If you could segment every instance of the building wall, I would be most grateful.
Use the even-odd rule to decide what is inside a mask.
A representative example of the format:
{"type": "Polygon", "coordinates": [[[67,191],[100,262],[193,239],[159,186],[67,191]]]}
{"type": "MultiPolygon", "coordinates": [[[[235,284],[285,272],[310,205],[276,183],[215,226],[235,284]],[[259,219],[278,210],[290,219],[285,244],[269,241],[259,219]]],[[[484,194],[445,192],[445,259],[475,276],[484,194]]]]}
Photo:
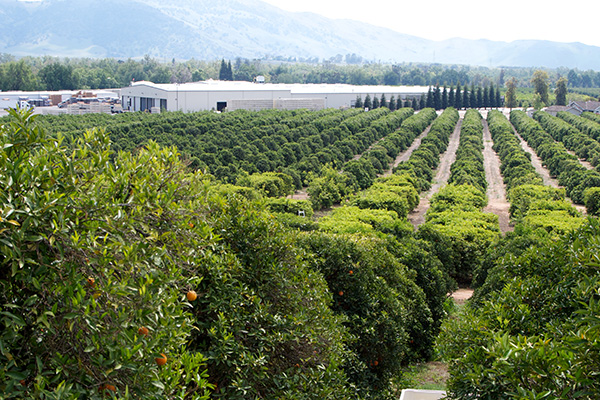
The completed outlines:
{"type": "MultiPolygon", "coordinates": [[[[192,89],[187,85],[174,86],[169,84],[169,90],[142,84],[139,84],[122,89],[124,109],[127,109],[128,99],[132,99],[131,111],[140,111],[141,97],[156,98],[154,105],[158,107],[161,99],[167,99],[167,111],[180,111],[189,112],[207,110],[218,110],[218,103],[226,103],[227,109],[232,110],[241,108],[254,110],[268,108],[292,109],[301,108],[317,109],[328,108],[341,108],[352,107],[358,95],[364,100],[368,93],[372,99],[376,96],[381,99],[382,92],[378,93],[376,88],[369,92],[358,89],[347,92],[325,92],[326,87],[320,87],[316,91],[299,89],[292,85],[279,87],[258,85],[249,89],[247,85],[240,85],[240,89],[216,88],[214,84],[207,85],[205,91],[197,86],[192,89]],[[305,107],[299,107],[301,103],[305,103],[305,107]],[[268,100],[272,102],[270,108],[268,100]]],[[[414,92],[392,92],[384,93],[388,102],[392,96],[396,98],[418,98],[424,93],[416,91],[414,92]]]]}

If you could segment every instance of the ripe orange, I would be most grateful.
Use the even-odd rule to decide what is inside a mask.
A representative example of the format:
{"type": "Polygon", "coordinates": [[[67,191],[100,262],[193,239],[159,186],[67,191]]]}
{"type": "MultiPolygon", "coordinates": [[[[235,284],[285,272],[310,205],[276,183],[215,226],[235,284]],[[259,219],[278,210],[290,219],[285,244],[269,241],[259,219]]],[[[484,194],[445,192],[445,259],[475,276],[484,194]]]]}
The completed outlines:
{"type": "Polygon", "coordinates": [[[103,384],[105,385],[101,385],[98,389],[98,391],[102,393],[106,391],[111,391],[115,392],[116,391],[116,387],[114,385],[108,384],[103,384]]]}
{"type": "Polygon", "coordinates": [[[191,290],[187,292],[186,297],[188,301],[193,301],[197,299],[197,293],[193,290],[191,290]]]}
{"type": "Polygon", "coordinates": [[[167,362],[167,358],[165,354],[163,353],[161,353],[161,356],[163,357],[156,357],[155,359],[155,363],[156,361],[157,365],[162,366],[166,364],[167,362]]]}
{"type": "Polygon", "coordinates": [[[343,296],[344,292],[343,291],[339,291],[338,295],[339,293],[339,296],[343,296]]]}
{"type": "Polygon", "coordinates": [[[96,286],[95,285],[95,279],[92,277],[88,277],[87,280],[87,284],[92,287],[96,286]]]}
{"type": "Polygon", "coordinates": [[[147,336],[149,333],[149,329],[143,326],[138,329],[138,335],[143,336],[141,335],[147,336]]]}
{"type": "Polygon", "coordinates": [[[349,274],[352,275],[353,273],[352,269],[351,271],[350,269],[349,274]]]}

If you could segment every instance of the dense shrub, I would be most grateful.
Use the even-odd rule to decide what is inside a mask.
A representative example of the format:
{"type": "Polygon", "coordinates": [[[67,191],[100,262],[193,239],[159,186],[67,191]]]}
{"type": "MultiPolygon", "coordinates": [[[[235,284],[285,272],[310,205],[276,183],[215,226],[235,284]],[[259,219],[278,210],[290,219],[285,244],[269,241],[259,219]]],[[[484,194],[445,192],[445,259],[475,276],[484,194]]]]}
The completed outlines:
{"type": "Polygon", "coordinates": [[[419,359],[421,350],[429,350],[433,332],[433,321],[422,290],[414,282],[414,274],[387,250],[385,241],[372,236],[358,235],[338,235],[316,232],[300,236],[301,241],[312,256],[310,260],[311,265],[325,276],[334,298],[332,308],[336,313],[346,316],[347,326],[356,339],[350,346],[356,356],[355,360],[343,366],[351,380],[370,398],[392,398],[391,379],[400,375],[401,367],[411,360],[419,359]]]}
{"type": "Polygon", "coordinates": [[[584,193],[584,199],[587,211],[591,215],[596,216],[600,215],[600,187],[595,187],[593,188],[588,188],[584,193]]]}
{"type": "Polygon", "coordinates": [[[409,236],[413,230],[412,225],[405,219],[399,219],[397,213],[393,211],[378,209],[363,209],[353,206],[343,206],[333,210],[332,213],[324,217],[319,220],[319,226],[324,230],[328,232],[341,233],[381,233],[385,235],[390,234],[398,238],[409,236]]]}
{"type": "MultiPolygon", "coordinates": [[[[468,308],[463,318],[448,320],[439,341],[439,349],[450,364],[450,379],[446,390],[450,398],[562,399],[569,398],[591,399],[596,397],[600,390],[597,373],[600,356],[600,306],[598,290],[600,279],[597,268],[597,255],[599,251],[600,225],[596,219],[592,219],[580,229],[565,236],[557,242],[545,239],[538,245],[535,240],[528,240],[529,246],[505,246],[504,249],[521,248],[516,254],[506,253],[497,260],[488,277],[501,280],[497,291],[489,291],[476,307],[468,308]]],[[[517,235],[510,238],[519,242],[521,237],[517,235]]]]}
{"type": "Polygon", "coordinates": [[[299,261],[293,238],[268,214],[238,194],[228,194],[202,173],[189,174],[175,149],[163,148],[152,142],[135,153],[111,154],[108,136],[95,129],[67,147],[61,137],[52,139],[34,125],[34,118],[22,111],[0,128],[0,203],[0,308],[0,389],[4,398],[97,398],[110,386],[118,398],[284,398],[357,398],[339,366],[352,356],[345,349],[346,334],[340,320],[328,307],[332,299],[321,276],[299,261]],[[196,301],[186,300],[186,292],[192,288],[198,294],[196,301]],[[153,360],[164,353],[168,358],[162,368],[153,360]]]}
{"type": "Polygon", "coordinates": [[[350,193],[351,188],[348,184],[349,179],[347,175],[339,172],[328,166],[322,168],[322,170],[319,176],[310,176],[310,183],[307,189],[313,208],[317,210],[330,207],[334,204],[340,203],[342,199],[350,193]]]}

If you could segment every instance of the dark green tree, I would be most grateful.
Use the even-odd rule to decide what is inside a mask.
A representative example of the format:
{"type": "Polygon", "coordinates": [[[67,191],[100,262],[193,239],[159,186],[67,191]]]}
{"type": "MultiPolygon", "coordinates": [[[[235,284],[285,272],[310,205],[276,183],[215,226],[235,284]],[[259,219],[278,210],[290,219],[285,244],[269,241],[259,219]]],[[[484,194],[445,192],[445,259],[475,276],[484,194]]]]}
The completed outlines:
{"type": "Polygon", "coordinates": [[[397,109],[402,107],[397,107],[395,97],[396,96],[392,95],[389,102],[388,107],[391,111],[393,111],[397,109]]]}
{"type": "Polygon", "coordinates": [[[433,91],[431,87],[429,87],[426,99],[426,107],[429,108],[434,108],[435,106],[433,91]]]}
{"type": "Polygon", "coordinates": [[[481,106],[485,109],[490,106],[490,102],[489,91],[488,87],[484,87],[483,90],[483,94],[482,99],[481,106]]]}
{"type": "Polygon", "coordinates": [[[388,103],[386,98],[385,95],[386,94],[382,94],[380,102],[380,107],[388,107],[388,103]]]}
{"type": "Polygon", "coordinates": [[[458,110],[460,110],[463,106],[462,95],[460,82],[459,81],[457,85],[456,92],[454,102],[454,107],[458,110]]]}
{"type": "Polygon", "coordinates": [[[568,89],[567,91],[568,80],[564,77],[560,77],[557,82],[556,87],[555,93],[556,97],[556,105],[566,106],[567,99],[567,95],[568,89]]]}
{"type": "MultiPolygon", "coordinates": [[[[422,95],[419,100],[418,105],[418,110],[426,108],[426,101],[425,96],[422,95]]],[[[414,103],[412,104],[416,104],[416,100],[412,102],[414,103]]]]}
{"type": "Polygon", "coordinates": [[[489,90],[488,93],[488,98],[489,106],[490,108],[494,108],[499,107],[497,106],[495,100],[496,100],[495,95],[495,90],[493,84],[490,84],[489,90]]]}
{"type": "Polygon", "coordinates": [[[476,90],[474,84],[472,84],[471,87],[469,102],[470,109],[471,108],[478,108],[478,103],[476,90]]]}
{"type": "Polygon", "coordinates": [[[483,106],[483,92],[481,87],[479,86],[478,85],[477,92],[477,101],[476,99],[477,106],[475,107],[480,108],[483,106]]]}
{"type": "Polygon", "coordinates": [[[367,94],[364,101],[364,107],[368,109],[369,109],[373,108],[373,104],[371,98],[369,94],[367,94]]]}
{"type": "Polygon", "coordinates": [[[462,100],[463,108],[465,108],[466,109],[471,107],[471,96],[467,86],[465,85],[464,91],[463,93],[462,100]]]}
{"type": "Polygon", "coordinates": [[[454,86],[451,86],[449,91],[448,94],[448,106],[452,106],[453,107],[455,103],[455,95],[454,86]]]}
{"type": "Polygon", "coordinates": [[[22,60],[15,62],[9,62],[4,65],[4,80],[3,85],[0,89],[5,91],[12,90],[33,91],[37,86],[36,78],[32,71],[31,67],[22,60]]]}
{"type": "Polygon", "coordinates": [[[226,80],[227,74],[227,65],[224,59],[221,60],[221,61],[219,73],[219,80],[223,81],[226,80]]]}
{"type": "Polygon", "coordinates": [[[436,84],[433,94],[434,107],[437,111],[438,110],[442,109],[442,99],[441,90],[439,86],[439,84],[436,84]]]}
{"type": "Polygon", "coordinates": [[[444,86],[441,97],[441,109],[445,109],[448,107],[449,103],[449,98],[447,88],[444,86]]]}
{"type": "Polygon", "coordinates": [[[373,99],[373,108],[375,109],[380,108],[380,105],[381,107],[380,101],[377,96],[374,96],[373,99]]]}
{"type": "Polygon", "coordinates": [[[517,83],[516,79],[513,76],[511,79],[507,81],[506,86],[507,86],[507,90],[505,96],[505,107],[509,108],[510,109],[517,107],[516,91],[517,83]]]}
{"type": "Polygon", "coordinates": [[[68,90],[73,90],[78,88],[79,84],[77,77],[72,66],[62,64],[57,62],[55,63],[51,63],[46,65],[39,71],[38,76],[46,89],[51,91],[68,90]]]}
{"type": "Polygon", "coordinates": [[[358,95],[355,101],[355,103],[354,107],[357,108],[363,108],[363,104],[362,99],[360,95],[358,95]]]}
{"type": "Polygon", "coordinates": [[[549,77],[547,72],[542,70],[536,70],[533,75],[531,82],[533,84],[535,93],[539,94],[540,98],[543,103],[547,105],[549,104],[548,83],[549,77]]]}

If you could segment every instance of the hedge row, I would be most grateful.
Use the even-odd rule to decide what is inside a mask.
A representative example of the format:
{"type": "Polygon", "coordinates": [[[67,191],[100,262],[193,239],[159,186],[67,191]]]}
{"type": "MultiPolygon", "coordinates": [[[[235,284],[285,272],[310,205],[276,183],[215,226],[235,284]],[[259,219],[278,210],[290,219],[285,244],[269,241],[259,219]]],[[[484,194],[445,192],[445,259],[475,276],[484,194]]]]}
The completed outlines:
{"type": "Polygon", "coordinates": [[[485,174],[483,154],[483,130],[481,113],[474,109],[468,109],[461,124],[460,143],[456,153],[456,159],[451,168],[451,174],[448,182],[460,185],[465,184],[470,184],[485,192],[487,186],[487,182],[485,174]]]}
{"type": "Polygon", "coordinates": [[[497,245],[498,252],[490,254],[494,264],[486,285],[493,287],[477,303],[467,307],[461,319],[448,319],[438,342],[438,348],[444,359],[450,363],[450,378],[447,382],[447,394],[450,399],[595,399],[600,391],[600,381],[597,376],[600,353],[600,303],[597,298],[600,279],[597,268],[597,255],[600,250],[600,225],[595,217],[577,230],[557,239],[526,230],[516,230],[497,245]]]}
{"type": "Polygon", "coordinates": [[[596,140],[600,140],[600,124],[593,121],[593,120],[579,116],[573,114],[568,112],[562,111],[557,113],[557,116],[572,125],[580,131],[596,140]]]}
{"type": "Polygon", "coordinates": [[[434,252],[443,264],[447,273],[461,283],[469,283],[474,273],[482,262],[488,248],[499,235],[498,217],[494,214],[481,212],[487,202],[485,173],[483,167],[482,141],[483,131],[481,116],[477,110],[472,109],[467,111],[461,127],[461,137],[456,159],[451,168],[450,183],[433,196],[430,207],[426,215],[426,223],[420,226],[417,235],[431,243],[434,252]]]}
{"type": "Polygon", "coordinates": [[[419,193],[430,188],[434,172],[439,164],[441,154],[446,150],[450,136],[454,130],[459,118],[458,111],[453,108],[447,108],[433,123],[427,136],[422,140],[420,145],[411,155],[408,161],[402,163],[394,169],[394,173],[408,173],[417,177],[419,185],[419,193]]]}
{"type": "Polygon", "coordinates": [[[367,189],[372,186],[377,175],[384,172],[389,164],[397,155],[401,151],[407,148],[412,142],[416,136],[413,130],[417,127],[427,126],[437,115],[433,109],[424,109],[415,115],[411,109],[401,109],[390,115],[398,114],[404,117],[411,115],[403,121],[401,127],[390,134],[368,150],[357,160],[348,161],[343,167],[343,174],[334,175],[331,167],[322,168],[320,174],[314,174],[308,176],[309,185],[308,189],[314,209],[319,209],[328,207],[338,202],[346,195],[354,191],[367,189]],[[411,129],[403,129],[405,122],[411,129]]]}
{"type": "Polygon", "coordinates": [[[593,166],[597,167],[600,163],[600,143],[589,136],[582,133],[564,120],[553,116],[545,112],[537,111],[533,116],[540,124],[555,140],[563,143],[567,149],[575,153],[580,158],[589,161],[593,166]]]}
{"type": "Polygon", "coordinates": [[[493,148],[498,155],[501,161],[500,169],[508,192],[513,188],[525,184],[543,185],[542,177],[535,170],[531,162],[531,155],[525,152],[521,146],[512,126],[506,117],[500,111],[492,110],[488,114],[487,120],[490,132],[494,143],[493,148]]]}
{"type": "MultiPolygon", "coordinates": [[[[600,187],[600,173],[596,170],[589,170],[582,166],[575,156],[568,153],[562,144],[557,144],[549,134],[544,132],[540,124],[526,116],[523,112],[515,112],[516,120],[527,121],[527,126],[523,125],[523,131],[534,140],[541,142],[543,136],[544,144],[538,144],[537,152],[554,175],[558,177],[559,184],[565,187],[567,195],[574,203],[585,204],[586,197],[585,193],[589,188],[600,187]]],[[[578,147],[592,140],[591,145],[587,146],[587,151],[580,148],[580,152],[585,152],[589,155],[594,153],[592,148],[599,145],[596,141],[578,131],[562,136],[563,143],[569,143],[578,147]]],[[[564,120],[539,112],[534,115],[537,120],[542,121],[550,129],[564,120]]],[[[599,157],[600,152],[593,157],[599,157]]],[[[590,203],[590,209],[595,208],[590,203]]],[[[572,132],[572,128],[567,131],[572,132]]]]}
{"type": "MultiPolygon", "coordinates": [[[[507,196],[511,204],[510,211],[512,220],[534,229],[541,228],[555,234],[560,234],[578,227],[583,221],[576,211],[565,199],[565,189],[556,189],[544,186],[541,178],[536,172],[517,139],[512,126],[503,114],[498,111],[489,111],[488,120],[494,141],[494,145],[501,160],[501,170],[509,191],[507,196]]],[[[522,114],[515,113],[513,118],[518,121],[522,114]]]]}

